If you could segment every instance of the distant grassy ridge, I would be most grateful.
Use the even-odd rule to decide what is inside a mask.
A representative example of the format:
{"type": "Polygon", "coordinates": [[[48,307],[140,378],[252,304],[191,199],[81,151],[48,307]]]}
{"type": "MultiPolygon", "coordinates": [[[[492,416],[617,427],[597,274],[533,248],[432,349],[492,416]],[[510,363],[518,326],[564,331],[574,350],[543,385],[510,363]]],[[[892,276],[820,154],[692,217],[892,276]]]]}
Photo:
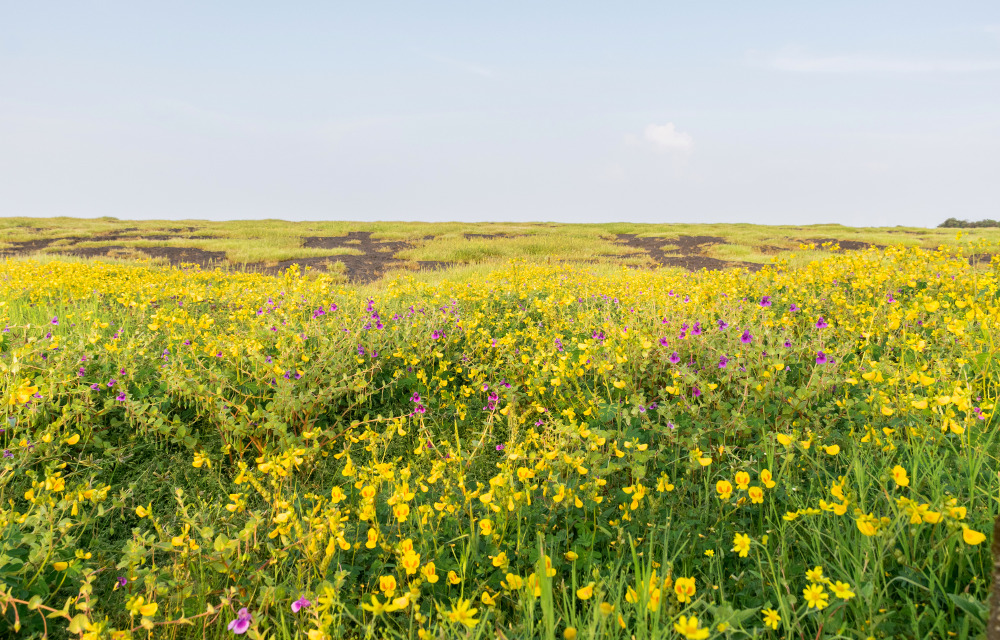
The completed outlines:
{"type": "MultiPolygon", "coordinates": [[[[833,248],[823,243],[833,241],[934,248],[959,242],[954,228],[859,228],[834,225],[774,226],[743,224],[568,224],[546,223],[294,222],[275,220],[217,222],[194,220],[168,221],[129,221],[110,218],[90,219],[64,218],[1,218],[0,223],[0,252],[11,254],[59,254],[87,248],[122,247],[121,256],[131,257],[129,250],[156,247],[188,248],[224,253],[227,266],[255,265],[274,266],[283,261],[345,255],[362,256],[384,248],[377,243],[406,243],[375,257],[415,266],[421,261],[456,265],[501,264],[513,259],[581,262],[639,267],[654,264],[647,252],[621,243],[619,234],[663,238],[661,249],[667,257],[683,255],[674,243],[680,236],[710,236],[717,240],[698,245],[696,254],[721,260],[766,265],[776,257],[802,264],[829,254],[833,248]],[[353,232],[371,233],[368,245],[353,240],[332,248],[304,247],[306,237],[342,237],[353,232]],[[814,248],[803,250],[802,245],[815,244],[814,248]]],[[[962,229],[961,242],[1000,242],[999,228],[962,229]]]]}

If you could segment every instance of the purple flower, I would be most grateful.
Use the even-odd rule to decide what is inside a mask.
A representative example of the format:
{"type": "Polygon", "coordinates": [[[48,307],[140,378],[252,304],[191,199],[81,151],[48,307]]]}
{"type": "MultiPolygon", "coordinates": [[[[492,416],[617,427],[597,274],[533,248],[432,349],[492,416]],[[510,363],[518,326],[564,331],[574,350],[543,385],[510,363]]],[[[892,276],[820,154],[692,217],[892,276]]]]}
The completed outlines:
{"type": "Polygon", "coordinates": [[[719,369],[723,369],[727,366],[729,359],[725,356],[724,355],[720,357],[720,358],[718,366],[719,369]]]}
{"type": "Polygon", "coordinates": [[[239,609],[237,618],[229,623],[227,628],[237,634],[242,634],[247,631],[252,620],[252,616],[246,607],[239,609]]]}
{"type": "Polygon", "coordinates": [[[113,387],[116,382],[116,379],[112,378],[112,380],[111,378],[107,384],[108,389],[109,388],[113,387]]]}
{"type": "Polygon", "coordinates": [[[297,613],[300,609],[310,607],[311,603],[305,596],[301,596],[298,600],[294,601],[291,605],[291,609],[293,613],[297,613]]]}
{"type": "Polygon", "coordinates": [[[695,386],[692,391],[692,395],[695,397],[699,397],[700,396],[702,392],[700,390],[697,386],[695,386]]]}
{"type": "Polygon", "coordinates": [[[415,392],[414,393],[410,398],[411,402],[418,403],[420,403],[421,399],[419,393],[415,392]]]}
{"type": "Polygon", "coordinates": [[[499,452],[504,450],[504,446],[503,444],[500,444],[496,445],[496,451],[498,451],[499,452]]]}
{"type": "Polygon", "coordinates": [[[125,587],[127,584],[127,578],[123,576],[119,576],[116,580],[117,583],[119,587],[125,587]]]}
{"type": "Polygon", "coordinates": [[[3,457],[6,458],[12,458],[13,456],[12,452],[8,449],[3,450],[3,457]]]}
{"type": "Polygon", "coordinates": [[[431,336],[432,340],[438,340],[442,337],[441,333],[435,330],[436,331],[433,331],[431,336]]]}
{"type": "Polygon", "coordinates": [[[769,296],[763,296],[761,299],[760,303],[759,303],[761,307],[768,307],[772,306],[771,297],[769,296]]]}
{"type": "Polygon", "coordinates": [[[887,296],[887,302],[890,303],[895,303],[896,301],[892,294],[893,293],[888,293],[887,296]]]}
{"type": "Polygon", "coordinates": [[[116,398],[116,400],[120,402],[124,402],[126,399],[126,394],[123,390],[116,398]]]}
{"type": "Polygon", "coordinates": [[[57,316],[52,318],[51,323],[53,325],[59,325],[58,317],[57,316]]]}
{"type": "Polygon", "coordinates": [[[718,328],[720,331],[725,330],[729,326],[727,322],[726,322],[722,319],[717,320],[718,328]]]}
{"type": "Polygon", "coordinates": [[[829,326],[826,320],[821,316],[817,320],[815,324],[816,328],[823,329],[823,328],[827,328],[829,326]]]}
{"type": "Polygon", "coordinates": [[[740,339],[743,344],[748,344],[752,342],[753,338],[752,334],[750,333],[749,329],[745,329],[740,339]]]}
{"type": "Polygon", "coordinates": [[[702,334],[702,330],[699,322],[696,322],[693,327],[691,333],[692,335],[697,336],[701,335],[702,334]]]}
{"type": "Polygon", "coordinates": [[[790,305],[789,311],[794,313],[795,312],[799,311],[799,307],[795,304],[794,303],[790,305]]]}
{"type": "Polygon", "coordinates": [[[665,337],[661,337],[659,341],[660,346],[665,347],[667,347],[669,343],[665,337]]]}
{"type": "Polygon", "coordinates": [[[100,389],[100,385],[96,383],[95,383],[91,385],[91,389],[94,390],[98,390],[100,389]]]}
{"type": "Polygon", "coordinates": [[[816,363],[819,364],[823,364],[827,363],[827,358],[826,354],[822,351],[819,351],[816,357],[816,363]]]}
{"type": "Polygon", "coordinates": [[[676,352],[673,352],[669,358],[669,361],[674,364],[678,364],[680,362],[680,358],[679,354],[675,351],[676,352]]]}
{"type": "Polygon", "coordinates": [[[787,349],[792,347],[792,343],[790,341],[786,340],[783,345],[785,349],[786,348],[787,349]]]}

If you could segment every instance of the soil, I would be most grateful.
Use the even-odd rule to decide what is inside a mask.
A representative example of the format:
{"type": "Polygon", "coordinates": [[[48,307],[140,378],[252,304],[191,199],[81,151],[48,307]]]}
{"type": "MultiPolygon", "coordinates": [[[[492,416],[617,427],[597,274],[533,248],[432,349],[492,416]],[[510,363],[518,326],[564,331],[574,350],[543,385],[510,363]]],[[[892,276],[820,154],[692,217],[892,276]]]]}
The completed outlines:
{"type": "Polygon", "coordinates": [[[654,237],[640,237],[634,234],[617,234],[616,243],[645,251],[657,266],[679,267],[691,271],[708,270],[712,271],[733,268],[744,268],[754,272],[759,270],[765,265],[739,261],[728,261],[706,256],[701,253],[704,248],[716,244],[726,244],[723,238],[712,236],[680,236],[674,240],[654,237]],[[663,245],[674,245],[680,255],[669,255],[663,249],[663,245]]]}
{"type": "MultiPolygon", "coordinates": [[[[251,271],[278,274],[294,264],[324,272],[337,262],[343,263],[345,277],[355,283],[369,283],[379,279],[392,269],[424,270],[446,268],[453,263],[437,261],[408,261],[395,258],[397,252],[414,247],[411,242],[398,240],[379,241],[372,238],[372,232],[354,231],[342,236],[306,236],[302,243],[303,248],[330,249],[348,248],[360,251],[361,255],[335,255],[297,258],[269,264],[260,262],[233,266],[251,271]]],[[[11,247],[0,251],[0,258],[9,255],[24,255],[45,250],[88,258],[121,254],[142,254],[167,261],[171,265],[195,264],[205,268],[224,267],[228,264],[225,251],[214,251],[191,247],[130,247],[118,244],[93,247],[79,247],[79,243],[93,241],[177,240],[210,239],[215,236],[191,236],[200,229],[196,227],[167,228],[168,233],[142,235],[137,228],[128,228],[109,233],[83,237],[42,238],[11,243],[11,247]]],[[[763,264],[724,260],[704,255],[706,249],[712,245],[727,244],[723,238],[715,236],[680,236],[674,239],[638,236],[634,234],[617,234],[614,244],[639,250],[649,256],[654,266],[678,267],[691,271],[742,268],[757,272],[763,264]]],[[[819,238],[798,241],[816,243],[837,242],[843,250],[857,250],[882,246],[860,241],[819,238]]],[[[464,233],[464,237],[470,239],[497,239],[523,236],[500,233],[464,233]]],[[[781,247],[763,245],[758,249],[766,254],[782,251],[781,247]]],[[[969,257],[977,263],[990,260],[988,255],[969,257]]],[[[624,259],[635,255],[623,254],[616,257],[624,259]]],[[[426,235],[423,240],[432,240],[434,235],[426,235]]]]}
{"type": "Polygon", "coordinates": [[[815,243],[818,248],[824,243],[836,243],[844,251],[849,251],[864,250],[873,247],[880,248],[885,248],[885,245],[882,245],[853,240],[841,240],[834,238],[811,238],[809,239],[801,239],[797,242],[806,243],[815,243]]]}

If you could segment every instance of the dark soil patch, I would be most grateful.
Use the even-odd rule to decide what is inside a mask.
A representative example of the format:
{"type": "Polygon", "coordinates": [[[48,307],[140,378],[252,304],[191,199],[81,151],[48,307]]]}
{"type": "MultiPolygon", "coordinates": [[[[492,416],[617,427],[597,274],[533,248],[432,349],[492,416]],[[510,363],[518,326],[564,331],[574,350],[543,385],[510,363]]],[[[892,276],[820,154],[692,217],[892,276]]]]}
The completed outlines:
{"type": "Polygon", "coordinates": [[[771,245],[762,245],[757,248],[761,253],[770,255],[779,253],[788,250],[782,247],[771,245]]]}
{"type": "Polygon", "coordinates": [[[527,237],[522,234],[518,235],[502,233],[491,234],[489,233],[464,233],[463,236],[467,239],[495,239],[501,238],[503,239],[510,238],[527,237]]]}
{"type": "Polygon", "coordinates": [[[616,243],[645,251],[657,266],[679,267],[690,271],[707,270],[713,271],[734,268],[744,268],[750,271],[759,271],[765,265],[738,261],[727,261],[703,255],[699,252],[705,247],[715,244],[727,244],[722,238],[711,236],[679,236],[676,240],[652,237],[640,237],[634,234],[617,234],[616,243]],[[661,247],[668,244],[676,246],[680,256],[667,254],[661,247]]]}
{"type": "Polygon", "coordinates": [[[818,248],[825,243],[834,243],[839,245],[840,249],[846,251],[851,251],[864,250],[873,247],[880,248],[885,248],[885,245],[874,244],[862,241],[852,240],[845,240],[833,238],[809,238],[811,239],[799,240],[799,242],[806,243],[815,243],[818,248]]]}
{"type": "Polygon", "coordinates": [[[99,257],[106,257],[122,251],[130,251],[143,254],[155,259],[165,259],[173,266],[178,266],[186,264],[197,264],[203,268],[207,268],[220,265],[227,259],[224,251],[209,251],[196,248],[178,247],[129,247],[122,245],[107,245],[96,247],[81,247],[61,252],[65,254],[88,258],[99,257]]]}
{"type": "Polygon", "coordinates": [[[990,266],[992,258],[998,254],[986,253],[981,254],[973,254],[968,257],[969,264],[972,266],[990,266]]]}

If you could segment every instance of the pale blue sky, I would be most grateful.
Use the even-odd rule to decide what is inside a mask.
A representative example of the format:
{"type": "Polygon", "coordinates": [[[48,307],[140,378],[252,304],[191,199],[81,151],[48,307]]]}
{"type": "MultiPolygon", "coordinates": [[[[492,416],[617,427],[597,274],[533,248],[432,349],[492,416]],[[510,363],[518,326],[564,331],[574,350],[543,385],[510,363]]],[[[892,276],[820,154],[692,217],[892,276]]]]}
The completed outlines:
{"type": "Polygon", "coordinates": [[[159,2],[0,0],[0,215],[236,219],[444,220],[819,223],[934,226],[946,218],[1000,217],[1000,2],[568,2],[159,2]]]}

